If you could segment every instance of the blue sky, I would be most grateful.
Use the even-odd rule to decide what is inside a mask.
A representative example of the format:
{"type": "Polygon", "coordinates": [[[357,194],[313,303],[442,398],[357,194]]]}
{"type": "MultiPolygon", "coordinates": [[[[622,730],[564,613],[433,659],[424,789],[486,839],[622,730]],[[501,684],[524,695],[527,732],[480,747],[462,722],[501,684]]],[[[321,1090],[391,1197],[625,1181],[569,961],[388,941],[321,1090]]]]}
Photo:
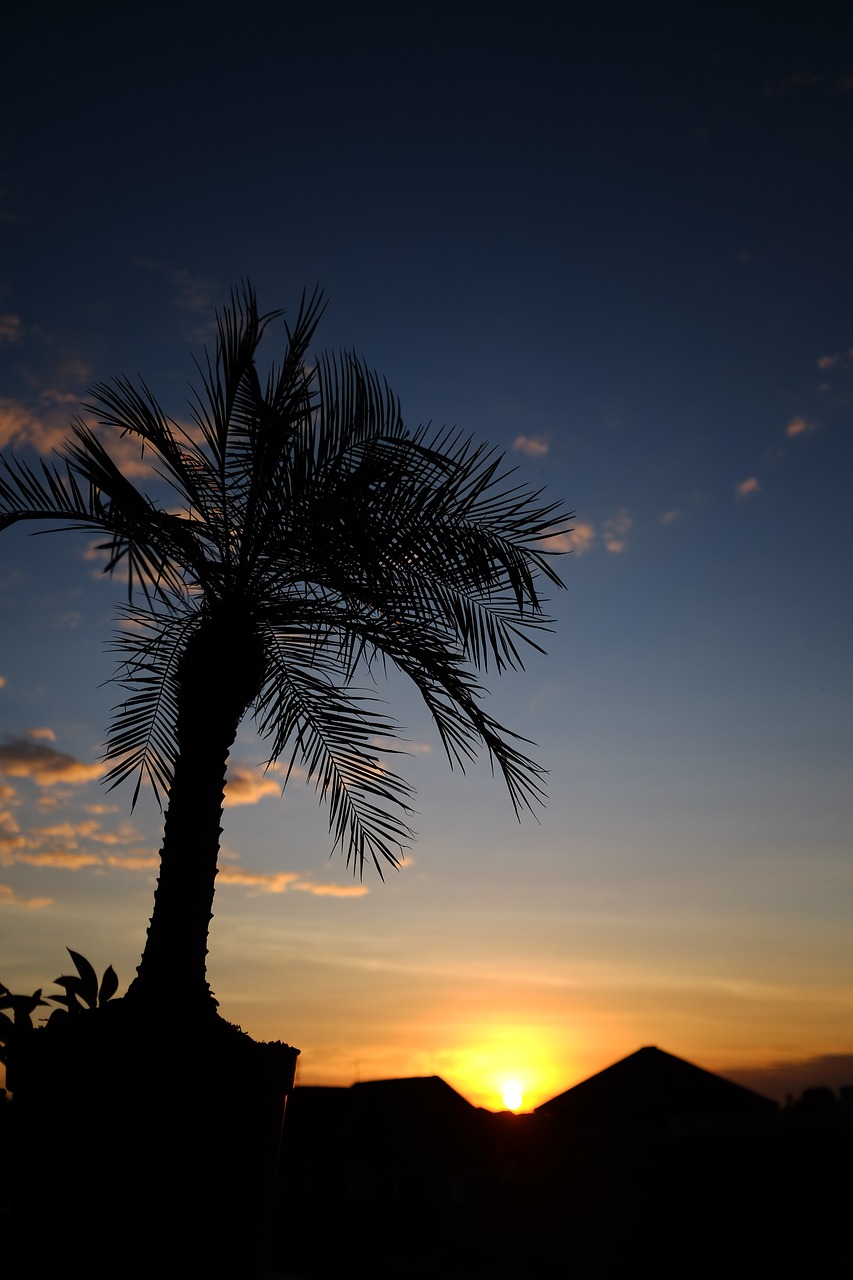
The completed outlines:
{"type": "MultiPolygon", "coordinates": [[[[129,40],[112,5],[53,6],[12,20],[16,59],[1,88],[8,129],[0,173],[0,444],[28,456],[54,448],[92,381],[141,374],[178,417],[217,306],[248,276],[265,307],[295,309],[302,288],[320,282],[330,299],[318,345],[354,348],[390,380],[409,421],[456,424],[504,450],[523,475],[577,512],[547,657],[491,689],[498,715],[533,740],[550,777],[548,810],[518,827],[503,788],[482,768],[450,776],[428,721],[405,688],[388,691],[414,749],[406,773],[418,787],[417,844],[402,874],[356,886],[329,852],[325,819],[303,785],[280,797],[252,767],[262,758],[248,726],[237,743],[211,949],[211,976],[224,1013],[254,1034],[298,1044],[306,1083],[437,1071],[473,1100],[495,1106],[502,1077],[522,1077],[530,1106],[647,1042],[777,1091],[815,1071],[832,1083],[851,1077],[850,496],[853,359],[850,142],[853,107],[852,23],[835,6],[714,8],[699,32],[680,8],[618,4],[596,17],[541,4],[313,4],[308,11],[252,3],[148,9],[129,40]]],[[[0,979],[16,988],[40,986],[62,970],[66,944],[131,976],[148,922],[160,817],[150,800],[130,815],[128,794],[102,792],[96,767],[111,704],[109,623],[122,586],[102,579],[82,537],[30,538],[15,529],[0,538],[0,914],[0,979]]]]}

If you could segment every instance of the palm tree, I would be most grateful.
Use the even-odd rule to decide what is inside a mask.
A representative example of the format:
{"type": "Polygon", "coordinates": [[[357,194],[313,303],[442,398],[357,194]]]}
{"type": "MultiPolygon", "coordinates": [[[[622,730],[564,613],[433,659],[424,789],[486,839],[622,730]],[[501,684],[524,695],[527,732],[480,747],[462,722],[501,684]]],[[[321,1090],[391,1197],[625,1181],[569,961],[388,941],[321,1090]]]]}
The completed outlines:
{"type": "Polygon", "coordinates": [[[539,582],[561,585],[544,542],[559,526],[558,508],[512,478],[497,454],[452,430],[406,429],[396,397],[354,354],[326,355],[309,364],[308,352],[324,307],[321,295],[303,296],[279,363],[262,379],[255,360],[265,329],[278,313],[260,314],[252,287],[245,285],[218,317],[216,353],[202,363],[189,426],[167,417],[147,387],[121,379],[92,388],[90,409],[100,423],[136,439],[156,481],[149,494],[131,482],[90,427],[78,419],[57,460],[34,467],[15,457],[0,459],[0,529],[22,520],[99,532],[109,571],[125,570],[129,589],[116,641],[123,698],[114,713],[106,750],[111,786],[135,777],[134,803],[145,780],[167,800],[159,876],[144,954],[125,1003],[206,1018],[217,1006],[206,980],[207,937],[214,893],[227,759],[240,723],[249,712],[268,745],[268,762],[302,766],[329,807],[331,834],[358,875],[366,864],[395,865],[409,840],[409,786],[389,768],[376,741],[394,740],[396,729],[375,700],[372,677],[391,666],[412,680],[432,716],[451,765],[464,766],[483,747],[504,778],[517,814],[543,800],[543,771],[519,748],[523,741],[484,710],[479,674],[522,667],[522,644],[536,647],[547,626],[539,582]]]}

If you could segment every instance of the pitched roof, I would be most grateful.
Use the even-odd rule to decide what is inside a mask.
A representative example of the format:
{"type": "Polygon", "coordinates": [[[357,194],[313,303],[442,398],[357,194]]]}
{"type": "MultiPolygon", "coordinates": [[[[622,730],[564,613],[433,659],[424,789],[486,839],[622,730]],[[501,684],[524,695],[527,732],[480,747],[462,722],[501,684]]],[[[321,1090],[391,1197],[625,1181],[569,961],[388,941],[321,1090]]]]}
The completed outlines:
{"type": "Polygon", "coordinates": [[[730,1117],[769,1114],[777,1110],[776,1103],[748,1089],[652,1046],[646,1046],[538,1107],[535,1113],[579,1125],[656,1125],[678,1116],[703,1117],[730,1117]]]}

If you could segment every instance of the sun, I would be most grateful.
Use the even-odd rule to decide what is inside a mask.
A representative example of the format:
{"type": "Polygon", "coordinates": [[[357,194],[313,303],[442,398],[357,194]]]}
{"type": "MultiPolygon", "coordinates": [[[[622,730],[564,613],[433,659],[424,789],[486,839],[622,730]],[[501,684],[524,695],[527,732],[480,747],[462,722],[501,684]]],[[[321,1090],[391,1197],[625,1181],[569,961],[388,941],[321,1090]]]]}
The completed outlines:
{"type": "Polygon", "coordinates": [[[517,1111],[521,1108],[523,1097],[521,1084],[515,1080],[508,1080],[503,1083],[502,1094],[503,1102],[506,1109],[513,1112],[517,1111]]]}

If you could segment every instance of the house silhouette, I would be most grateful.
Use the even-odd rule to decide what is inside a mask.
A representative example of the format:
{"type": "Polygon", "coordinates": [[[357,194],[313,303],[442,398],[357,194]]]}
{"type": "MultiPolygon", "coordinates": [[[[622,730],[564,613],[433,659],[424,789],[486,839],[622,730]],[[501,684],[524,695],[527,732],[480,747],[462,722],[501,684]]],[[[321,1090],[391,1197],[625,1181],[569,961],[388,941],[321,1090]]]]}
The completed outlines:
{"type": "Polygon", "coordinates": [[[536,1108],[535,1114],[548,1120],[553,1126],[578,1132],[635,1134],[661,1132],[688,1134],[716,1133],[729,1135],[772,1132],[778,1115],[778,1103],[653,1046],[646,1046],[536,1108]]]}
{"type": "Polygon", "coordinates": [[[524,1115],[475,1108],[438,1076],[371,1081],[344,1088],[298,1086],[288,1101],[272,1267],[305,1280],[339,1280],[342,1275],[368,1275],[373,1280],[501,1280],[621,1280],[632,1276],[661,1280],[752,1280],[756,1278],[848,1280],[853,1276],[853,1239],[847,1226],[853,1183],[850,1135],[840,1122],[832,1127],[786,1124],[775,1102],[653,1046],[646,1046],[524,1115]]]}

